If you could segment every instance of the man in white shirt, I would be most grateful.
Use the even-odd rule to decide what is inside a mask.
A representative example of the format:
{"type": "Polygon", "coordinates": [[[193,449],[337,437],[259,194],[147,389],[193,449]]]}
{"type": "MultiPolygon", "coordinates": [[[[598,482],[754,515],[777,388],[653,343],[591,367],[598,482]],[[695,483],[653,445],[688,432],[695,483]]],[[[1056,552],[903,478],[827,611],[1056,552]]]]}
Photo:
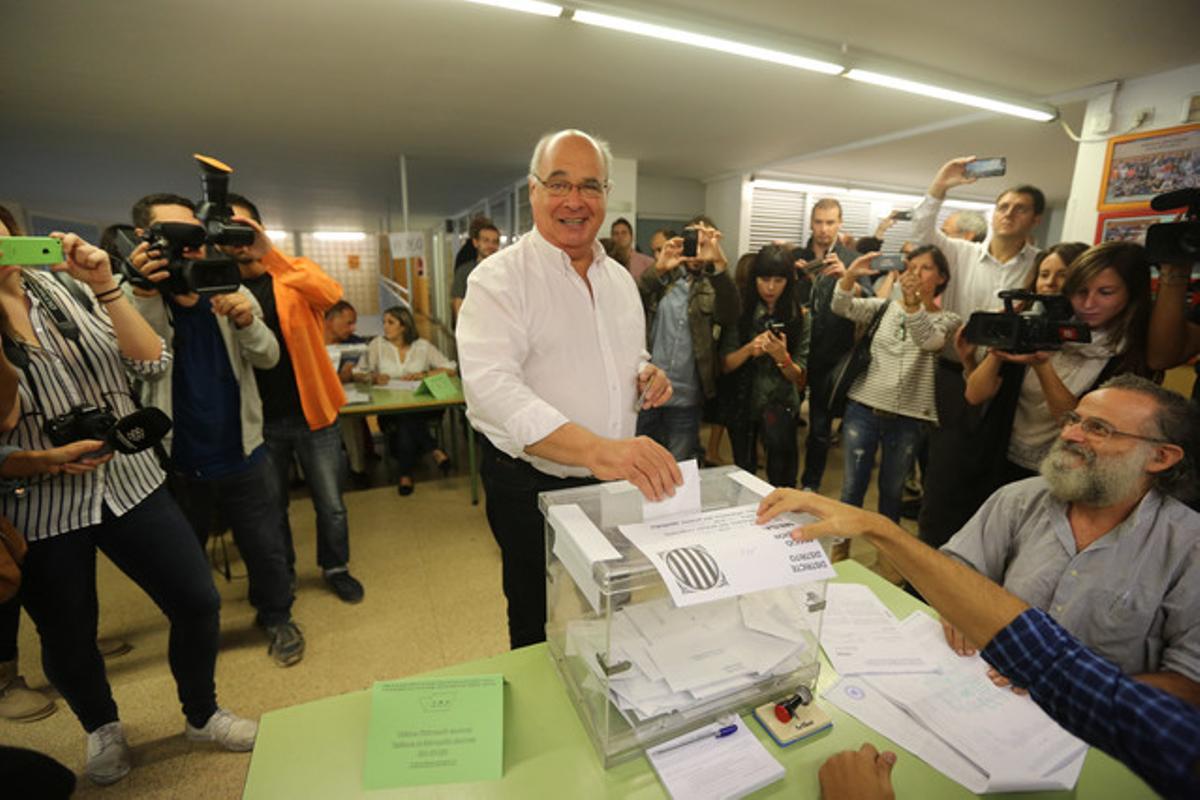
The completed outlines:
{"type": "MultiPolygon", "coordinates": [[[[975,157],[963,157],[950,160],[939,169],[926,195],[913,211],[913,236],[916,244],[936,244],[946,256],[952,277],[942,298],[942,309],[954,312],[966,321],[973,312],[999,308],[998,291],[1021,287],[1033,267],[1038,249],[1027,242],[1040,221],[1046,204],[1043,193],[1034,186],[1023,185],[1004,190],[997,199],[988,236],[979,243],[948,237],[935,224],[948,189],[976,182],[964,169],[975,157]]],[[[939,425],[931,435],[919,526],[921,538],[935,548],[942,545],[968,521],[986,497],[988,458],[979,458],[977,430],[964,397],[965,382],[953,342],[946,343],[936,375],[936,397],[939,425]]]]}
{"type": "Polygon", "coordinates": [[[661,406],[671,396],[671,384],[662,371],[648,363],[642,306],[635,283],[625,268],[606,256],[596,237],[605,215],[611,157],[606,144],[579,130],[564,130],[541,138],[530,164],[529,193],[535,228],[516,244],[491,257],[471,274],[456,333],[469,420],[485,437],[482,471],[489,523],[502,555],[511,647],[543,642],[546,616],[543,518],[537,506],[537,493],[602,480],[627,479],[649,499],[663,499],[683,481],[671,453],[647,437],[634,437],[638,409],[661,406]]]}

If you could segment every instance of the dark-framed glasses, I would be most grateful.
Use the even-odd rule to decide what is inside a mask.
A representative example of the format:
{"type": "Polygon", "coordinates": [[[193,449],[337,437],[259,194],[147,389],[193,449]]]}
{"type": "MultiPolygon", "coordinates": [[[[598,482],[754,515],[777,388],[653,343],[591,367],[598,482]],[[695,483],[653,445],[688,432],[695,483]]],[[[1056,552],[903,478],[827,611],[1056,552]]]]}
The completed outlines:
{"type": "Polygon", "coordinates": [[[611,187],[610,183],[606,181],[602,182],[594,179],[590,179],[577,183],[559,178],[553,178],[548,181],[533,173],[533,178],[546,189],[551,196],[564,197],[570,194],[573,189],[577,189],[581,197],[588,199],[598,199],[606,195],[611,187]]]}
{"type": "Polygon", "coordinates": [[[1059,416],[1059,423],[1062,428],[1074,425],[1079,425],[1084,434],[1095,439],[1107,439],[1113,437],[1126,437],[1157,444],[1171,444],[1166,439],[1146,436],[1118,430],[1111,424],[1101,419],[1093,417],[1084,417],[1073,411],[1069,411],[1059,416]]]}

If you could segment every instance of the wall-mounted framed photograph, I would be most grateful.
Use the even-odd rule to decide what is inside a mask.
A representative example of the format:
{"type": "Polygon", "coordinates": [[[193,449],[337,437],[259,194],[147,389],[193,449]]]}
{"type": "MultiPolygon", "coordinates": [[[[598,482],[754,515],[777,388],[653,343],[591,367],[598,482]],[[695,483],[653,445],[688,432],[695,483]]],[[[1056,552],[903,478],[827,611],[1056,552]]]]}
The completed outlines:
{"type": "Polygon", "coordinates": [[[1099,214],[1094,240],[1095,244],[1112,241],[1134,242],[1141,245],[1145,244],[1147,229],[1152,225],[1164,222],[1173,222],[1178,218],[1179,210],[1168,212],[1157,212],[1149,210],[1126,211],[1103,213],[1099,214]]]}
{"type": "Polygon", "coordinates": [[[1200,186],[1200,123],[1116,137],[1109,140],[1098,206],[1099,211],[1148,210],[1150,200],[1158,194],[1190,186],[1200,186]]]}

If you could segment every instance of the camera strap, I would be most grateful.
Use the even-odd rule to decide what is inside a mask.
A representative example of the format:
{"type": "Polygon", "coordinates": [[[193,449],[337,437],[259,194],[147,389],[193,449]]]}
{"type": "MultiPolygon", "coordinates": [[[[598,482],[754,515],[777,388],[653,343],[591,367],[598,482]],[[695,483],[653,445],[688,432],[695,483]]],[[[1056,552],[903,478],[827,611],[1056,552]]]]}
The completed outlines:
{"type": "MultiPolygon", "coordinates": [[[[73,344],[78,351],[85,368],[99,386],[103,385],[101,377],[80,339],[81,333],[79,327],[59,301],[41,282],[40,277],[23,271],[25,289],[37,298],[38,302],[62,337],[73,344]]],[[[31,395],[39,411],[45,413],[37,383],[31,369],[31,360],[24,344],[5,337],[4,344],[5,354],[11,362],[25,373],[31,395]]],[[[71,377],[68,371],[60,366],[59,370],[67,380],[66,384],[74,389],[75,397],[82,402],[86,399],[81,389],[71,377]]]]}

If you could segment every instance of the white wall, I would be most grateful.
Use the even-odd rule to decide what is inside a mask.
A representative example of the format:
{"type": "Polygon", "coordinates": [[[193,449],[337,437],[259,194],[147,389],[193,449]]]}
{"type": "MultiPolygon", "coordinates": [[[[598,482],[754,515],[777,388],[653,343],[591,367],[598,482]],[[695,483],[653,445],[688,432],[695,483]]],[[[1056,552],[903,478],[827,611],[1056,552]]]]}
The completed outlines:
{"type": "Polygon", "coordinates": [[[1098,215],[1097,207],[1107,148],[1107,140],[1132,126],[1142,109],[1153,109],[1153,117],[1138,131],[1146,131],[1172,127],[1182,123],[1186,97],[1200,91],[1200,63],[1191,66],[1125,82],[1114,92],[1089,100],[1081,136],[1086,140],[1080,144],[1060,240],[1093,242],[1098,215]],[[1111,124],[1106,130],[1102,126],[1111,112],[1111,124]]]}
{"type": "Polygon", "coordinates": [[[704,213],[712,219],[720,227],[723,234],[723,250],[731,263],[736,261],[749,237],[749,176],[743,175],[707,183],[705,187],[704,213]]]}
{"type": "Polygon", "coordinates": [[[612,188],[609,194],[605,220],[600,230],[599,237],[607,236],[613,221],[622,217],[632,222],[636,219],[638,207],[637,197],[638,189],[637,159],[614,158],[610,178],[612,188]]]}
{"type": "Polygon", "coordinates": [[[647,217],[665,219],[689,219],[705,209],[705,185],[696,179],[661,177],[639,174],[637,188],[637,209],[639,214],[647,217]]]}

